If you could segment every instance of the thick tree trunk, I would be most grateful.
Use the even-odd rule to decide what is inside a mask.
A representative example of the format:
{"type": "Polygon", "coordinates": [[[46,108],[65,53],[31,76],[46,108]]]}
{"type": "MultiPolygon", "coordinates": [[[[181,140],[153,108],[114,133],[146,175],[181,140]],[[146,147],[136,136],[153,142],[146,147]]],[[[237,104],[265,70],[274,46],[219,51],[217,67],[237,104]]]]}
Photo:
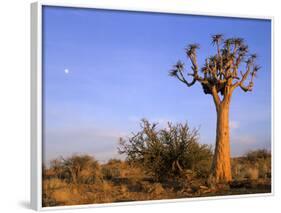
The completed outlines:
{"type": "Polygon", "coordinates": [[[217,109],[217,119],[216,140],[216,144],[215,151],[213,159],[212,168],[212,174],[213,176],[217,182],[228,182],[232,180],[231,170],[230,155],[230,144],[229,123],[229,102],[227,103],[222,103],[217,109]]]}

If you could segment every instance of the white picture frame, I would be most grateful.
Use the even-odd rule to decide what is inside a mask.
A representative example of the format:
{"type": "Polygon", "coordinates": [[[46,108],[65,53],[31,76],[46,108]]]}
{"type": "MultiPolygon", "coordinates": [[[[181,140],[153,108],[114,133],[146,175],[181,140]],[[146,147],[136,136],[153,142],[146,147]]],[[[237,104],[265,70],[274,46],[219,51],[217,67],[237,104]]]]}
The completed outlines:
{"type": "Polygon", "coordinates": [[[199,11],[173,10],[169,10],[142,8],[139,7],[135,8],[129,6],[125,7],[118,7],[102,6],[102,4],[84,4],[60,3],[45,1],[41,1],[31,4],[31,205],[32,209],[40,211],[43,210],[50,210],[69,209],[98,207],[143,204],[149,204],[165,202],[182,202],[198,200],[206,200],[232,198],[237,198],[263,196],[270,196],[274,195],[274,161],[273,163],[274,155],[274,140],[273,135],[274,125],[273,92],[274,80],[271,81],[271,108],[272,106],[271,115],[271,131],[272,169],[272,188],[271,193],[259,194],[231,195],[226,197],[224,196],[192,198],[167,200],[145,201],[140,201],[104,204],[90,204],[70,206],[42,207],[42,118],[42,49],[42,8],[45,6],[70,7],[84,8],[103,9],[139,12],[151,12],[160,13],[179,14],[196,15],[240,18],[263,19],[271,20],[271,33],[272,37],[271,48],[271,79],[273,79],[274,72],[273,68],[274,50],[273,52],[274,30],[274,18],[269,16],[244,16],[232,14],[222,14],[203,13],[199,11]]]}

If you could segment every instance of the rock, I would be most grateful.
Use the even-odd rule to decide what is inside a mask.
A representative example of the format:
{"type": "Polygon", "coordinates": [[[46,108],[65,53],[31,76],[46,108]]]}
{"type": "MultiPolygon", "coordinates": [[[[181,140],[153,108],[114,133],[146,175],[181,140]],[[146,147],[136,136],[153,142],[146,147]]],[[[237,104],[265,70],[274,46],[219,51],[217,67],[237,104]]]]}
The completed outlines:
{"type": "Polygon", "coordinates": [[[205,189],[207,190],[203,190],[202,193],[204,194],[214,192],[214,190],[210,189],[205,189]]]}
{"type": "Polygon", "coordinates": [[[201,186],[203,185],[199,186],[199,188],[205,190],[210,189],[206,186],[201,186]]]}

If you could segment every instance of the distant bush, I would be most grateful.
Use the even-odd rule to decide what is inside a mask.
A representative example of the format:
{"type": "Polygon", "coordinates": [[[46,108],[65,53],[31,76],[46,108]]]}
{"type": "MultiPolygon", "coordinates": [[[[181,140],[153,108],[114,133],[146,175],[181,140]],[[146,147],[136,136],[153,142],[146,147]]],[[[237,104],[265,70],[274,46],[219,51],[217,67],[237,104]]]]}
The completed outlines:
{"type": "Polygon", "coordinates": [[[247,169],[245,177],[251,180],[257,180],[259,177],[259,170],[255,167],[251,167],[247,169]]]}
{"type": "Polygon", "coordinates": [[[144,119],[141,123],[141,130],[126,140],[120,137],[119,153],[128,155],[126,159],[129,162],[135,163],[144,167],[144,169],[156,179],[159,180],[165,177],[170,177],[181,176],[185,170],[193,170],[200,176],[208,176],[210,166],[209,166],[212,156],[212,150],[210,146],[206,145],[202,145],[198,143],[198,130],[189,128],[188,124],[176,124],[168,123],[168,127],[163,129],[157,129],[157,124],[148,121],[144,119]]]}
{"type": "Polygon", "coordinates": [[[122,164],[121,160],[114,159],[110,159],[106,164],[102,166],[101,172],[104,179],[108,180],[112,180],[110,179],[114,178],[120,177],[121,174],[122,164]]]}
{"type": "Polygon", "coordinates": [[[51,162],[50,169],[55,174],[57,178],[66,180],[66,181],[77,184],[80,183],[90,184],[101,180],[101,175],[100,166],[98,162],[92,157],[88,155],[74,155],[66,159],[60,158],[61,159],[56,159],[51,162]]]}
{"type": "Polygon", "coordinates": [[[243,157],[234,158],[232,161],[232,171],[234,179],[246,179],[255,180],[259,178],[270,178],[271,176],[271,153],[267,150],[262,149],[260,150],[255,150],[247,152],[243,157]]]}
{"type": "Polygon", "coordinates": [[[250,161],[264,160],[270,158],[271,158],[271,154],[268,150],[264,149],[257,149],[259,150],[250,151],[246,153],[245,157],[250,161]]]}

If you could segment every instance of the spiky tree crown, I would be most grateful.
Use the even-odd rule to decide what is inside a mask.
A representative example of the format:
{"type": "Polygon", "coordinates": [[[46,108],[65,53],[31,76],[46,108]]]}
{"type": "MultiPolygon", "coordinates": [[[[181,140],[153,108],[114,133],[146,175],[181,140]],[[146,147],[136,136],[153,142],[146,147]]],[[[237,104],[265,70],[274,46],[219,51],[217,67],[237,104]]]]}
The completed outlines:
{"type": "Polygon", "coordinates": [[[186,49],[186,54],[191,63],[191,68],[192,72],[186,74],[185,69],[185,64],[179,60],[170,72],[170,75],[178,79],[189,87],[193,85],[196,81],[200,82],[205,93],[215,95],[214,93],[220,93],[224,96],[229,90],[233,91],[236,87],[240,87],[244,92],[252,91],[254,83],[253,80],[261,66],[255,65],[257,56],[256,54],[249,54],[249,49],[243,38],[224,38],[222,34],[219,34],[211,36],[212,42],[216,49],[216,53],[205,59],[205,63],[201,68],[202,74],[199,74],[199,69],[197,61],[197,51],[199,48],[199,44],[189,44],[186,49]],[[192,82],[187,82],[187,76],[192,76],[192,82]],[[244,67],[244,72],[239,70],[244,67]],[[248,83],[246,86],[245,84],[248,79],[248,83]]]}

